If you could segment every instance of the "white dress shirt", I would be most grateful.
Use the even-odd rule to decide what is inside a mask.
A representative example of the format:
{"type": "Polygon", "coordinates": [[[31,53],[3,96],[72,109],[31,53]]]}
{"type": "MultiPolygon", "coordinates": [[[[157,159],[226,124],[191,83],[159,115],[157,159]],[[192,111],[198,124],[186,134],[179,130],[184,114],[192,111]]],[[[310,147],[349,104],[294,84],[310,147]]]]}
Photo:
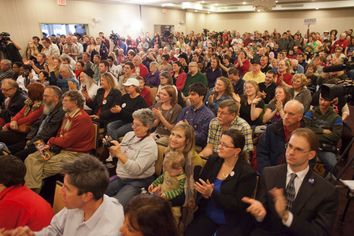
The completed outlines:
{"type": "MultiPolygon", "coordinates": [[[[288,164],[287,169],[286,185],[286,187],[289,182],[291,178],[291,174],[294,173],[298,176],[294,179],[295,196],[295,199],[303,181],[309,170],[309,166],[307,166],[304,170],[297,172],[293,172],[288,164]]],[[[289,215],[287,221],[282,221],[285,226],[290,227],[292,223],[293,219],[293,215],[291,211],[289,211],[289,215]]]]}
{"type": "Polygon", "coordinates": [[[80,209],[69,209],[65,208],[55,215],[51,221],[50,225],[40,231],[35,233],[35,235],[44,236],[95,236],[99,235],[102,236],[119,236],[120,234],[119,229],[123,223],[124,219],[123,207],[118,201],[117,199],[109,197],[106,195],[104,195],[102,204],[98,207],[92,216],[86,221],[84,221],[84,212],[80,209]]]}

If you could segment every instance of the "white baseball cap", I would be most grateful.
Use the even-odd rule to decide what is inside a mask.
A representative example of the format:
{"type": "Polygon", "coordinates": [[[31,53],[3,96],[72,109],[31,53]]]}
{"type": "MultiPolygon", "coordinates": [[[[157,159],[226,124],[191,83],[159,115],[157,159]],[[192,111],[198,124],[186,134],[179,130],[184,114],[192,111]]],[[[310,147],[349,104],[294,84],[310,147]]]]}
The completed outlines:
{"type": "Polygon", "coordinates": [[[138,87],[139,87],[139,81],[135,78],[130,78],[124,83],[122,84],[125,86],[133,86],[131,85],[138,87]]]}

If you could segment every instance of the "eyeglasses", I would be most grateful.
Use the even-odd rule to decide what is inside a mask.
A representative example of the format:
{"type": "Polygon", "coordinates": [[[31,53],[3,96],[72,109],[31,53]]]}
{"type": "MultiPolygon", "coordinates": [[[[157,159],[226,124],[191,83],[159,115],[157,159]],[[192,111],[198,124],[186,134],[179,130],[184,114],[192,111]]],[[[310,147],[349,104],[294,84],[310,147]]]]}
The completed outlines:
{"type": "Polygon", "coordinates": [[[285,148],[291,150],[292,150],[296,153],[307,153],[311,151],[312,150],[305,151],[304,149],[297,147],[296,147],[289,143],[287,143],[286,145],[285,143],[285,148]]]}
{"type": "Polygon", "coordinates": [[[1,89],[2,91],[7,92],[11,90],[12,89],[14,88],[4,88],[2,87],[1,89]]]}
{"type": "Polygon", "coordinates": [[[234,148],[236,147],[226,145],[225,143],[221,142],[219,144],[220,147],[227,148],[234,148]]]}

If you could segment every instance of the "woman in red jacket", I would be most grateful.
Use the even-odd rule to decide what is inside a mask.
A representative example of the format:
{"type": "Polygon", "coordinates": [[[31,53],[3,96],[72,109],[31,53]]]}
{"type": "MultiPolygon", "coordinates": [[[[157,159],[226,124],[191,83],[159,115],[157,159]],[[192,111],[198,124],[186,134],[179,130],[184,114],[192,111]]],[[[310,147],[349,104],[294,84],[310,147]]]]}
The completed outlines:
{"type": "Polygon", "coordinates": [[[5,124],[0,132],[0,142],[4,142],[7,145],[12,145],[21,141],[25,142],[25,138],[27,134],[30,130],[31,125],[40,118],[43,112],[43,101],[42,103],[43,98],[44,86],[39,83],[33,83],[28,85],[27,90],[28,88],[28,97],[25,102],[25,104],[21,110],[13,117],[12,116],[11,122],[5,124]]]}
{"type": "Polygon", "coordinates": [[[180,62],[176,61],[177,62],[173,62],[173,67],[172,76],[175,84],[178,90],[178,91],[182,91],[182,90],[184,87],[187,77],[187,75],[183,70],[182,66],[180,62]]]}

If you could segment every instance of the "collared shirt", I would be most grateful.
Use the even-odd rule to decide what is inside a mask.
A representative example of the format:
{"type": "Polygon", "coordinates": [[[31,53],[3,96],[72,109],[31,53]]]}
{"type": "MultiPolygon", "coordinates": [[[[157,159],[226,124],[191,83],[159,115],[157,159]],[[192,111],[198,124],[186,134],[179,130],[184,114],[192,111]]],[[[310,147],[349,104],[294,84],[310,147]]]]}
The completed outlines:
{"type": "MultiPolygon", "coordinates": [[[[253,149],[252,132],[252,130],[248,123],[243,119],[239,117],[236,117],[232,122],[229,128],[229,129],[233,128],[239,130],[245,137],[245,145],[244,150],[247,151],[252,151],[253,149]]],[[[219,143],[220,142],[220,138],[223,132],[222,127],[219,122],[217,117],[216,117],[211,120],[209,127],[208,139],[207,143],[213,145],[213,152],[217,152],[219,143]]]]}
{"type": "Polygon", "coordinates": [[[210,121],[215,117],[213,113],[209,108],[204,105],[203,104],[200,108],[196,109],[192,106],[185,107],[182,111],[179,117],[177,122],[183,120],[187,120],[188,123],[193,127],[195,131],[196,141],[196,145],[201,146],[205,146],[207,141],[209,126],[210,121]]]}
{"type": "MultiPolygon", "coordinates": [[[[286,187],[289,182],[291,178],[291,174],[294,173],[298,176],[294,179],[295,197],[295,199],[297,195],[301,185],[303,181],[309,170],[309,166],[307,166],[304,170],[297,172],[292,171],[289,165],[287,166],[286,187]]],[[[289,211],[289,215],[287,221],[282,221],[285,226],[290,227],[292,223],[293,219],[293,215],[291,211],[289,211]]]]}
{"type": "Polygon", "coordinates": [[[248,72],[244,75],[243,80],[248,81],[248,80],[252,80],[258,83],[258,84],[265,81],[265,74],[260,71],[259,72],[255,74],[251,71],[249,72],[248,72]]]}
{"type": "Polygon", "coordinates": [[[64,235],[71,236],[75,235],[94,236],[98,235],[103,236],[115,236],[120,235],[119,230],[120,226],[123,224],[124,218],[123,208],[121,204],[115,199],[104,195],[102,204],[98,207],[92,216],[86,221],[84,221],[84,212],[80,209],[69,209],[65,208],[55,215],[52,220],[49,226],[34,234],[40,236],[45,236],[64,235]]]}
{"type": "Polygon", "coordinates": [[[291,174],[294,173],[298,176],[294,179],[295,195],[295,199],[297,195],[297,194],[304,179],[309,170],[309,166],[307,166],[304,170],[297,172],[292,171],[289,165],[288,164],[287,168],[286,187],[289,182],[291,178],[291,174]]]}
{"type": "Polygon", "coordinates": [[[52,43],[48,48],[43,48],[42,51],[46,56],[47,58],[53,56],[60,56],[60,51],[57,45],[52,43]]]}

